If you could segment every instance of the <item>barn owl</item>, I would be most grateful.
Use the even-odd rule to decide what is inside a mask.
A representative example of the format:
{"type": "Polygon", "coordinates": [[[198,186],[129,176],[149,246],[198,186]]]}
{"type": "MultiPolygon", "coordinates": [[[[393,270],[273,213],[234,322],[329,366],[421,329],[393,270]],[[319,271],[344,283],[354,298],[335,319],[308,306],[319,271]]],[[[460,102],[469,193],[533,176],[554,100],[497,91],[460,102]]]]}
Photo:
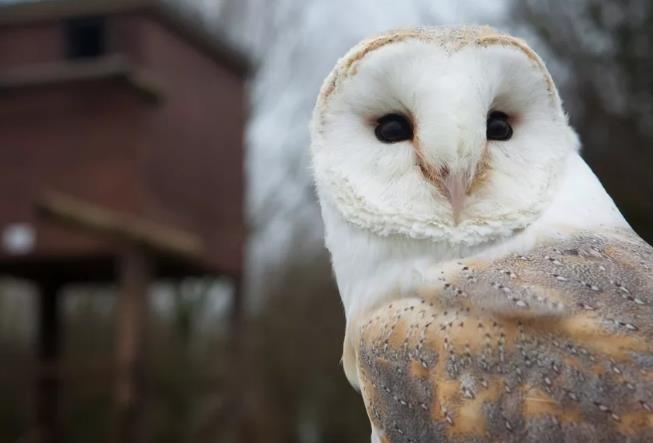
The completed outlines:
{"type": "Polygon", "coordinates": [[[343,363],[347,379],[361,392],[371,424],[373,442],[496,441],[653,441],[653,249],[633,232],[579,153],[579,139],[569,124],[554,83],[542,60],[524,41],[486,27],[447,27],[396,31],[364,41],[342,58],[324,83],[315,108],[311,126],[312,166],[325,228],[325,237],[346,315],[343,363]]]}

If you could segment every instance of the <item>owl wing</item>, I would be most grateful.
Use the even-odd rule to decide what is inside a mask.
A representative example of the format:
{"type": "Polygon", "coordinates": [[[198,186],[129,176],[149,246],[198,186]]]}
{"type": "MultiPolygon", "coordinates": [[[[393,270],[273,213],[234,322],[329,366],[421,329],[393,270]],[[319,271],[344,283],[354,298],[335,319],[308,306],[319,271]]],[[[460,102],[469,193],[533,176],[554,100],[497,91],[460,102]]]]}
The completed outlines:
{"type": "Polygon", "coordinates": [[[653,441],[653,249],[633,234],[606,236],[584,235],[537,248],[526,255],[512,255],[493,262],[471,261],[457,263],[453,272],[444,273],[436,285],[405,298],[383,305],[360,321],[354,344],[356,371],[370,420],[381,442],[490,441],[653,441]]]}

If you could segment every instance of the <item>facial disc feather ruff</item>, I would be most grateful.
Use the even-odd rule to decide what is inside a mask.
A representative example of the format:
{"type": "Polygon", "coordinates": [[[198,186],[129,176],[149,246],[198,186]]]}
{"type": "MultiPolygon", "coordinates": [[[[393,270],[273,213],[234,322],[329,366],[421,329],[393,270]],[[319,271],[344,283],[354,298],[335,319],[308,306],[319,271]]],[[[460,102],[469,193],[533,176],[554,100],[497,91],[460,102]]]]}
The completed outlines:
{"type": "Polygon", "coordinates": [[[569,146],[576,148],[575,136],[568,126],[553,82],[538,56],[520,40],[498,33],[487,27],[475,28],[446,28],[400,31],[365,41],[354,48],[340,62],[325,82],[316,107],[313,126],[313,147],[315,175],[318,187],[327,189],[332,202],[349,222],[383,236],[399,234],[415,238],[469,245],[504,238],[528,226],[549,202],[560,163],[569,146]],[[463,161],[485,156],[476,164],[459,164],[459,158],[447,159],[429,166],[436,168],[446,167],[460,174],[476,174],[477,182],[485,181],[476,194],[469,193],[459,220],[453,220],[450,202],[425,181],[414,156],[427,157],[447,142],[463,153],[463,161]],[[468,127],[477,127],[473,112],[484,117],[486,112],[477,113],[477,109],[499,105],[518,108],[521,129],[512,144],[530,144],[529,155],[520,154],[518,146],[509,152],[498,148],[474,146],[483,142],[468,127]],[[388,109],[411,115],[417,130],[411,150],[398,149],[381,157],[367,128],[369,122],[388,109]],[[515,85],[504,74],[491,67],[496,51],[518,72],[529,70],[534,73],[517,86],[525,93],[520,103],[504,98],[515,85]],[[469,135],[452,142],[452,127],[469,135]],[[533,140],[547,145],[545,156],[537,152],[533,140]],[[545,121],[536,121],[544,108],[552,117],[545,121]],[[493,77],[505,77],[494,85],[487,79],[493,77]],[[462,68],[470,72],[467,78],[457,75],[462,68]],[[447,95],[432,99],[443,87],[447,95]],[[495,168],[509,162],[510,169],[495,168]],[[423,95],[419,94],[420,85],[436,85],[422,88],[423,95]],[[516,192],[505,193],[507,187],[516,192]],[[438,130],[442,134],[431,137],[438,130]]]}

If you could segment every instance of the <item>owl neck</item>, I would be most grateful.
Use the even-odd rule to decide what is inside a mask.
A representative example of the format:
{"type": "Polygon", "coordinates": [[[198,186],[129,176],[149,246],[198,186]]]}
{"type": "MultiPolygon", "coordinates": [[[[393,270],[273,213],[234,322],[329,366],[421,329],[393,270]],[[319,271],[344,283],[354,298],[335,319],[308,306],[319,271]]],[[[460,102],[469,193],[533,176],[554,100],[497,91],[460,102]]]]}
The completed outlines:
{"type": "Polygon", "coordinates": [[[446,241],[417,240],[402,236],[391,236],[383,237],[355,226],[347,222],[327,199],[322,198],[322,211],[325,224],[325,242],[331,253],[333,266],[348,321],[384,301],[400,297],[424,286],[426,272],[455,260],[474,258],[493,259],[507,254],[526,252],[538,243],[566,237],[580,231],[629,228],[613,202],[591,170],[578,154],[574,152],[567,159],[556,185],[557,189],[550,204],[533,223],[523,230],[508,237],[493,239],[475,245],[453,244],[446,241]]]}

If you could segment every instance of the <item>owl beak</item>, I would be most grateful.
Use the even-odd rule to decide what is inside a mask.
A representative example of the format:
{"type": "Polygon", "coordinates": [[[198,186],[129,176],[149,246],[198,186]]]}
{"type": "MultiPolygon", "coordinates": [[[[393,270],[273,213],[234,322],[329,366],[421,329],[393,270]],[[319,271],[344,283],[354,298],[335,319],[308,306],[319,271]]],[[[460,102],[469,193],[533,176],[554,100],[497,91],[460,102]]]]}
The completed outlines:
{"type": "Polygon", "coordinates": [[[420,149],[417,152],[419,161],[418,164],[425,179],[433,185],[438,190],[441,195],[445,197],[451,206],[454,225],[458,225],[468,197],[476,189],[481,186],[488,174],[489,166],[489,154],[485,148],[481,161],[472,165],[463,166],[456,168],[451,168],[447,165],[437,166],[427,160],[420,149]]]}
{"type": "Polygon", "coordinates": [[[469,174],[462,172],[457,172],[459,173],[447,174],[442,177],[442,188],[444,195],[451,205],[454,224],[458,226],[460,219],[460,215],[464,207],[466,198],[468,194],[470,180],[469,178],[469,174]]]}
{"type": "Polygon", "coordinates": [[[451,206],[455,226],[459,224],[461,212],[464,208],[465,201],[469,191],[471,181],[469,172],[460,171],[453,172],[446,166],[439,168],[431,167],[427,162],[420,162],[420,166],[423,176],[447,199],[451,206]]]}

